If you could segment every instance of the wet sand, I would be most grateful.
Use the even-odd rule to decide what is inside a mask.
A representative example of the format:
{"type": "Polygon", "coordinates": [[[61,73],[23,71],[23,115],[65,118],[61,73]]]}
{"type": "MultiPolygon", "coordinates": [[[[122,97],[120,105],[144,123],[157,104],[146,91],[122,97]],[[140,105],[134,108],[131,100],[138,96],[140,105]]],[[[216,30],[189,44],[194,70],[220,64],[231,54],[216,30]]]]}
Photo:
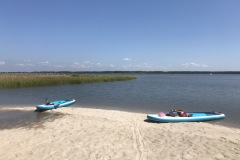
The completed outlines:
{"type": "Polygon", "coordinates": [[[0,108],[0,130],[5,129],[9,129],[23,127],[29,127],[38,125],[45,122],[46,121],[51,119],[52,120],[56,118],[60,118],[65,114],[56,111],[54,112],[35,112],[35,108],[31,107],[18,107],[20,108],[12,107],[8,107],[2,108],[4,107],[0,108]]]}
{"type": "MultiPolygon", "coordinates": [[[[202,122],[186,123],[153,123],[146,120],[146,114],[107,110],[80,108],[63,108],[49,111],[50,114],[63,114],[61,117],[50,118],[42,123],[40,127],[29,127],[25,126],[8,129],[1,129],[0,132],[1,141],[0,146],[0,159],[8,160],[13,159],[104,159],[144,159],[200,159],[238,159],[240,156],[240,129],[221,126],[202,122]]],[[[17,108],[25,113],[32,112],[34,108],[17,108]]]]}

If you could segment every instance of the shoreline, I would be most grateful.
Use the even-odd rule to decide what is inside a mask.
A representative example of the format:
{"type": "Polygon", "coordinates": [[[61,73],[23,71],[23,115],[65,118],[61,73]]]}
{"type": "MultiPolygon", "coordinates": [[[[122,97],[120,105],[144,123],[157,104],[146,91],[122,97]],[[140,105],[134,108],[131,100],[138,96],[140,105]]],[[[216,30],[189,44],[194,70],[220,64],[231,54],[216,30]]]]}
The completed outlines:
{"type": "MultiPolygon", "coordinates": [[[[23,127],[0,130],[0,136],[2,139],[0,146],[0,154],[3,159],[73,159],[163,159],[237,159],[240,155],[240,129],[216,125],[203,122],[181,123],[154,123],[146,121],[146,114],[112,110],[95,109],[85,108],[69,107],[50,111],[50,112],[64,114],[59,118],[50,118],[43,122],[40,127],[23,127]]],[[[32,111],[33,107],[17,107],[18,110],[32,111]]]]}
{"type": "MultiPolygon", "coordinates": [[[[10,121],[14,122],[5,128],[2,124],[2,127],[0,123],[0,130],[5,129],[17,127],[23,127],[29,124],[32,125],[41,121],[43,121],[49,118],[58,118],[58,116],[64,116],[64,113],[60,112],[59,111],[63,108],[55,110],[48,110],[50,111],[39,113],[41,112],[35,112],[36,107],[30,106],[25,106],[19,105],[21,106],[14,105],[4,106],[5,107],[1,106],[0,107],[0,120],[9,121],[9,119],[1,119],[1,117],[3,114],[3,112],[15,112],[13,113],[6,113],[11,116],[10,121]],[[17,120],[20,119],[26,124],[21,125],[17,120]],[[24,114],[20,112],[22,112],[27,112],[24,114]],[[23,120],[20,118],[24,118],[23,120]]],[[[141,114],[145,114],[147,117],[147,114],[155,114],[153,113],[146,113],[141,111],[137,112],[137,111],[126,110],[122,110],[118,108],[117,109],[109,108],[102,108],[91,106],[93,107],[85,106],[78,106],[74,105],[66,108],[74,108],[93,109],[109,111],[116,111],[123,112],[141,114]]],[[[225,120],[225,118],[220,120],[206,121],[202,123],[206,123],[214,125],[223,126],[229,128],[236,129],[240,129],[240,127],[237,125],[229,123],[221,122],[225,120]]]]}

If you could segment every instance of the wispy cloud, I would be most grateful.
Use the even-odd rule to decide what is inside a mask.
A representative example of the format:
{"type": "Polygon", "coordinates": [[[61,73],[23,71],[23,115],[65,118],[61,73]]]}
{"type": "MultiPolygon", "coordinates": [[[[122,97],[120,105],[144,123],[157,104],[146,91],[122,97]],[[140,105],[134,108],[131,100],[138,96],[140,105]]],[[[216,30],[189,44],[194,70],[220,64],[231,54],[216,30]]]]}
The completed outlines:
{"type": "Polygon", "coordinates": [[[21,67],[34,67],[35,65],[28,63],[24,64],[26,63],[19,63],[21,64],[17,64],[16,66],[21,67]]]}
{"type": "Polygon", "coordinates": [[[100,63],[96,63],[96,66],[100,67],[104,66],[100,63]]]}
{"type": "Polygon", "coordinates": [[[0,65],[5,65],[5,61],[0,61],[0,65]]]}
{"type": "Polygon", "coordinates": [[[136,65],[136,67],[140,69],[140,68],[145,70],[154,69],[153,65],[150,64],[146,62],[145,63],[136,65]]]}
{"type": "Polygon", "coordinates": [[[72,68],[77,69],[87,69],[98,70],[100,69],[101,71],[101,68],[105,70],[107,68],[115,68],[115,65],[113,64],[103,64],[99,62],[95,63],[96,62],[87,61],[83,61],[85,62],[74,62],[71,66],[72,68]]]}
{"type": "Polygon", "coordinates": [[[31,60],[27,59],[22,61],[26,62],[31,62],[31,60]]]}
{"type": "Polygon", "coordinates": [[[116,65],[110,64],[109,67],[114,68],[115,66],[116,65]]]}
{"type": "Polygon", "coordinates": [[[92,62],[88,61],[83,61],[85,62],[74,62],[72,65],[73,68],[80,68],[78,69],[82,68],[83,69],[92,67],[94,64],[92,62]]]}
{"type": "Polygon", "coordinates": [[[46,66],[44,65],[49,65],[49,61],[41,61],[43,62],[38,62],[38,64],[42,65],[46,66]]]}
{"type": "MultiPolygon", "coordinates": [[[[165,65],[165,66],[157,64],[142,61],[142,62],[134,60],[130,58],[125,58],[116,63],[106,63],[102,62],[82,61],[78,61],[67,63],[47,61],[37,61],[25,59],[26,60],[16,61],[8,61],[0,60],[0,71],[5,69],[6,67],[4,66],[15,68],[13,69],[20,70],[28,71],[37,70],[87,70],[85,71],[92,70],[141,70],[145,71],[158,70],[173,70],[174,66],[170,65],[165,65]]],[[[181,63],[180,66],[188,70],[202,70],[208,68],[209,66],[205,64],[203,64],[192,62],[181,63]]]]}
{"type": "Polygon", "coordinates": [[[56,68],[64,68],[64,65],[58,64],[60,65],[55,65],[56,68]]]}
{"type": "Polygon", "coordinates": [[[130,64],[126,64],[128,65],[123,65],[121,66],[125,69],[129,69],[132,68],[132,65],[130,64]]]}
{"type": "Polygon", "coordinates": [[[209,65],[202,64],[198,64],[194,62],[188,62],[180,65],[182,65],[182,66],[187,68],[190,67],[198,67],[207,68],[208,66],[209,65]]]}
{"type": "Polygon", "coordinates": [[[133,59],[129,58],[125,58],[122,60],[127,61],[131,61],[133,59]]]}
{"type": "Polygon", "coordinates": [[[151,70],[151,69],[155,70],[156,68],[152,65],[148,63],[144,62],[146,63],[136,64],[126,64],[122,65],[122,69],[123,68],[126,70],[151,70]]]}

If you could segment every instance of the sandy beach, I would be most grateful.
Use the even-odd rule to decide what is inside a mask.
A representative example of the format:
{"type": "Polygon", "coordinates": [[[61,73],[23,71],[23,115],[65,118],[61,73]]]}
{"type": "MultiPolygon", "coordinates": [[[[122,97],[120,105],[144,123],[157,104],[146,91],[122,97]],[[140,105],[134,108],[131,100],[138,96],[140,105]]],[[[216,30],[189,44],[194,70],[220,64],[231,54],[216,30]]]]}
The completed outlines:
{"type": "MultiPolygon", "coordinates": [[[[0,160],[19,160],[34,159],[38,160],[53,159],[57,160],[62,159],[76,160],[80,159],[85,160],[108,160],[112,159],[117,160],[119,159],[124,160],[154,160],[159,159],[164,160],[171,160],[184,159],[188,160],[197,159],[201,160],[214,159],[219,160],[223,159],[230,160],[237,160],[240,156],[240,129],[224,127],[202,122],[196,123],[152,123],[146,120],[146,114],[107,110],[80,108],[60,108],[62,109],[52,110],[47,112],[59,112],[65,114],[59,118],[49,119],[39,124],[16,128],[0,130],[1,143],[0,144],[0,160]]],[[[33,110],[34,108],[27,107],[19,109],[23,110],[33,110]]]]}

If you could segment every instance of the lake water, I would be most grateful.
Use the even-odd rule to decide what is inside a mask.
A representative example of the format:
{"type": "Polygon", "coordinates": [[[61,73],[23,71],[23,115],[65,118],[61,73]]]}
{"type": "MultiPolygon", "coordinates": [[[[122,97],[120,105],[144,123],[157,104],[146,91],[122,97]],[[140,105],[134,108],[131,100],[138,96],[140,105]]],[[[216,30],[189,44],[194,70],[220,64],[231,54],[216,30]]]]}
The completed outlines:
{"type": "Polygon", "coordinates": [[[216,121],[208,122],[216,124],[230,126],[240,128],[240,75],[208,75],[204,74],[200,75],[196,74],[175,74],[169,75],[134,75],[138,78],[136,80],[115,82],[109,82],[74,85],[70,85],[49,87],[14,89],[8,89],[0,90],[0,107],[13,106],[35,106],[44,103],[47,97],[50,101],[64,98],[72,98],[76,99],[76,103],[73,107],[86,107],[127,111],[145,113],[157,113],[161,111],[167,112],[171,109],[182,109],[188,111],[218,111],[222,112],[226,115],[225,119],[216,121]]]}

